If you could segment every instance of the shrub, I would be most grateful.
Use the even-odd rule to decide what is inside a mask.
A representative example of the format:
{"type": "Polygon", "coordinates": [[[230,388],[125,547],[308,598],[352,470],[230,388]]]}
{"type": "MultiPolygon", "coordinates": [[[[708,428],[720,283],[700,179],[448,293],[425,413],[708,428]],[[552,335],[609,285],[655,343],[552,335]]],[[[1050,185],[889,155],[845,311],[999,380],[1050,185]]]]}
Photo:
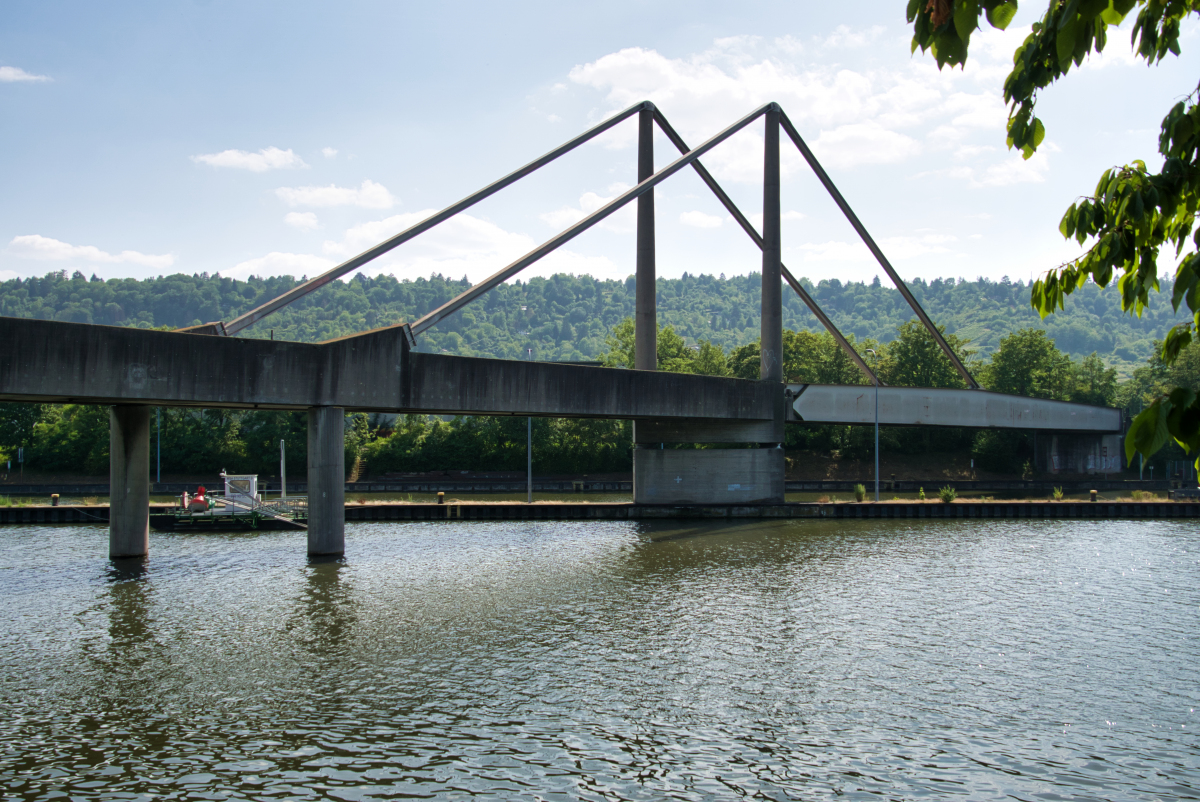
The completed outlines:
{"type": "Polygon", "coordinates": [[[1064,490],[1060,487],[1055,487],[1052,492],[1053,496],[1053,500],[1058,501],[1062,501],[1064,496],[1064,490]]]}
{"type": "Polygon", "coordinates": [[[926,501],[926,495],[923,487],[919,487],[918,496],[917,495],[918,500],[922,501],[926,501]]]}
{"type": "Polygon", "coordinates": [[[944,486],[939,491],[939,497],[942,502],[946,504],[952,503],[957,497],[957,491],[951,486],[944,486]]]}
{"type": "Polygon", "coordinates": [[[863,502],[866,497],[866,487],[861,483],[854,486],[854,494],[856,502],[863,502]]]}

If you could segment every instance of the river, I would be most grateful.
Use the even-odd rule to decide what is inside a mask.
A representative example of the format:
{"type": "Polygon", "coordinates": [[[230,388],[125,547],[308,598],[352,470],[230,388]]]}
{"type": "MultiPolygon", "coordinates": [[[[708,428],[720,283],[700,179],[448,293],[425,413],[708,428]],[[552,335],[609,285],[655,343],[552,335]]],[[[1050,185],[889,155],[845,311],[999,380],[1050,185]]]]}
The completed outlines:
{"type": "Polygon", "coordinates": [[[1200,797],[1200,636],[1200,553],[1195,522],[903,521],[769,522],[728,525],[622,523],[433,523],[348,525],[345,561],[308,563],[302,534],[214,535],[152,534],[152,558],[143,566],[114,567],[105,559],[107,531],[94,527],[0,527],[0,796],[3,800],[174,799],[820,799],[1175,799],[1200,797]]]}

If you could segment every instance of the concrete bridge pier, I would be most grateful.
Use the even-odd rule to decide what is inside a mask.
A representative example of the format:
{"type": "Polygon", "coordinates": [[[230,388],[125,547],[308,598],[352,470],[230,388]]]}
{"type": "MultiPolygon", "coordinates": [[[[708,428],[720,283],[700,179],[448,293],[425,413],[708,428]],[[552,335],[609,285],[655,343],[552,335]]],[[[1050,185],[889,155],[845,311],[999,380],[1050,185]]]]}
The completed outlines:
{"type": "Polygon", "coordinates": [[[667,421],[636,421],[635,426],[633,501],[642,504],[751,504],[784,502],[785,453],[779,445],[783,439],[783,419],[781,414],[777,420],[745,421],[713,420],[667,421]],[[688,449],[666,448],[672,444],[727,444],[741,447],[711,449],[688,449]]]}
{"type": "Polygon", "coordinates": [[[344,411],[342,407],[321,406],[309,408],[308,416],[308,555],[313,556],[341,556],[344,552],[344,530],[345,520],[344,501],[345,465],[344,450],[345,446],[344,411]]]}
{"type": "Polygon", "coordinates": [[[148,554],[149,504],[150,407],[142,405],[118,405],[110,408],[110,528],[109,556],[113,559],[143,557],[148,554]]]}
{"type": "MultiPolygon", "coordinates": [[[[785,496],[784,422],[787,410],[782,359],[782,288],[779,137],[780,111],[776,106],[764,115],[765,129],[760,368],[760,381],[775,393],[771,420],[732,420],[634,421],[634,502],[653,504],[720,504],[783,503],[785,496]],[[667,449],[669,443],[743,445],[739,448],[707,449],[667,449]]],[[[653,208],[648,193],[640,198],[638,222],[637,313],[635,328],[635,367],[644,370],[656,370],[653,284],[653,208]]],[[[652,170],[652,155],[645,132],[640,140],[639,181],[643,170],[652,170]]]]}

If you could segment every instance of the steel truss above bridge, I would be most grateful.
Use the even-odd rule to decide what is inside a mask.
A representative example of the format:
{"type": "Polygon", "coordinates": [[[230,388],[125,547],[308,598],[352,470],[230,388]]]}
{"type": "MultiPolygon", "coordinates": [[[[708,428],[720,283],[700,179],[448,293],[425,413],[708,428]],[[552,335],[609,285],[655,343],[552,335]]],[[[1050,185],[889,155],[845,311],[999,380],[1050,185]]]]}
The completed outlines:
{"type": "Polygon", "coordinates": [[[765,105],[691,149],[648,100],[628,108],[523,167],[342,264],[239,317],[173,332],[0,318],[0,400],[110,404],[111,556],[122,557],[148,553],[149,407],[158,405],[309,410],[309,553],[340,554],[344,549],[342,416],[345,410],[634,419],[634,500],[646,503],[775,503],[783,501],[784,423],[868,423],[875,404],[873,387],[785,386],[782,361],[782,283],[786,281],[872,383],[879,380],[781,260],[779,131],[787,135],[961,377],[968,389],[879,388],[881,422],[891,425],[1020,428],[1112,438],[1122,425],[1119,411],[984,392],[906,286],[777,103],[765,105]],[[281,308],[421,234],[636,115],[639,127],[638,184],[485,280],[417,320],[323,343],[299,343],[231,337],[281,308]],[[635,370],[424,354],[412,349],[423,332],[635,200],[637,204],[635,370]],[[690,166],[762,252],[761,348],[759,381],[656,372],[654,187],[690,166]],[[700,158],[762,117],[764,125],[763,227],[760,234],[707,170],[700,158]],[[682,155],[655,171],[652,134],[656,124],[682,155]],[[744,443],[741,449],[664,450],[659,444],[686,443],[744,443]]]}

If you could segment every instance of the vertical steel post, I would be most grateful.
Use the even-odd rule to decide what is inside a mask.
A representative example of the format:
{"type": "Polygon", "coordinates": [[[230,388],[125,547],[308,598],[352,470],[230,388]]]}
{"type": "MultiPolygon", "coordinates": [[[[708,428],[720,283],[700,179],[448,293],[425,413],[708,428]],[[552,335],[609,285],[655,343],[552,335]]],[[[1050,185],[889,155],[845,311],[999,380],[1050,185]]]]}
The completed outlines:
{"type": "MultiPolygon", "coordinates": [[[[652,189],[637,198],[636,286],[635,315],[635,368],[641,370],[657,370],[657,346],[655,237],[654,194],[652,189]]],[[[653,133],[654,111],[642,110],[639,114],[638,167],[638,184],[654,174],[653,133]]]]}
{"type": "Polygon", "coordinates": [[[280,460],[281,498],[286,498],[286,460],[285,439],[280,439],[280,460]]]}
{"type": "Polygon", "coordinates": [[[161,407],[156,407],[156,435],[157,441],[156,474],[156,483],[161,485],[161,407]]]}
{"type": "Polygon", "coordinates": [[[879,427],[879,390],[878,367],[878,352],[874,349],[865,349],[874,356],[875,364],[874,376],[875,396],[875,501],[879,503],[880,479],[879,427]]]}
{"type": "Polygon", "coordinates": [[[782,347],[782,292],[779,135],[780,113],[778,106],[774,106],[764,114],[765,126],[763,229],[760,363],[760,379],[783,382],[782,347]]]}
{"type": "Polygon", "coordinates": [[[878,369],[878,357],[876,353],[875,405],[875,501],[879,503],[880,477],[880,445],[879,441],[880,437],[879,426],[879,382],[877,373],[878,369]]]}
{"type": "MultiPolygon", "coordinates": [[[[532,504],[533,500],[532,461],[532,416],[527,417],[527,503],[532,504]]],[[[532,349],[527,349],[527,357],[531,362],[532,349]]]]}

